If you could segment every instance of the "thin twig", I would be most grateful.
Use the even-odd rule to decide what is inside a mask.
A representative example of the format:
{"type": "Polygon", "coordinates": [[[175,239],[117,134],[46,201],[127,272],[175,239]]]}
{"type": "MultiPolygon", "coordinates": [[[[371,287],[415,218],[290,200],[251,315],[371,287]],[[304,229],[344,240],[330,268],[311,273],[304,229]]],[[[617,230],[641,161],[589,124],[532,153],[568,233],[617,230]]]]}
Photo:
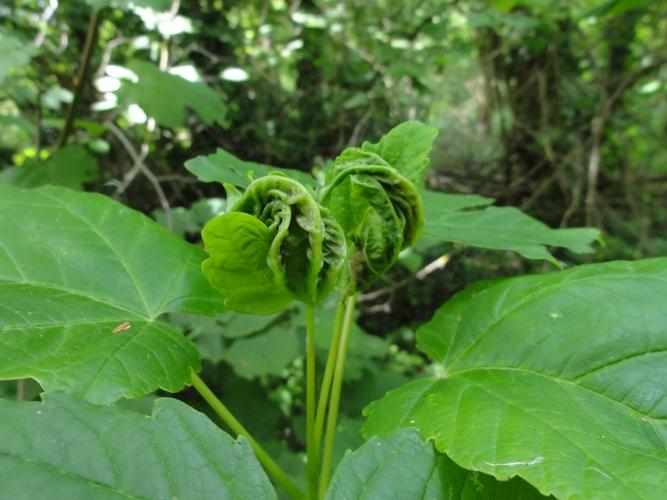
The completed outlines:
{"type": "MultiPolygon", "coordinates": [[[[105,124],[113,134],[121,143],[133,161],[133,167],[128,173],[132,173],[131,180],[140,172],[146,177],[153,187],[157,195],[161,207],[165,214],[166,227],[171,230],[173,227],[173,223],[170,205],[158,179],[155,175],[145,164],[142,157],[138,154],[136,150],[124,133],[113,123],[107,121],[105,124]]],[[[126,178],[129,176],[126,173],[126,178]]]]}
{"type": "Polygon", "coordinates": [[[96,72],[96,76],[100,77],[103,76],[110,61],[114,50],[121,45],[129,41],[130,40],[121,35],[106,43],[103,53],[101,57],[100,63],[96,72]]]}
{"type": "Polygon", "coordinates": [[[32,43],[37,47],[41,47],[44,42],[49,21],[52,17],[56,10],[58,6],[57,0],[49,0],[47,6],[44,10],[40,18],[39,23],[39,30],[32,43]]]}
{"type": "Polygon", "coordinates": [[[363,294],[359,296],[357,302],[360,303],[370,302],[383,296],[384,295],[393,294],[396,290],[405,286],[411,282],[415,278],[420,281],[425,279],[431,273],[444,268],[451,259],[451,253],[449,254],[444,254],[431,262],[409,277],[385,287],[363,294]]]}
{"type": "Polygon", "coordinates": [[[87,80],[91,61],[98,35],[100,20],[99,10],[95,9],[91,14],[86,35],[79,71],[75,85],[74,96],[69,108],[64,126],[55,149],[60,150],[66,144],[73,127],[77,109],[81,101],[87,80]]]}

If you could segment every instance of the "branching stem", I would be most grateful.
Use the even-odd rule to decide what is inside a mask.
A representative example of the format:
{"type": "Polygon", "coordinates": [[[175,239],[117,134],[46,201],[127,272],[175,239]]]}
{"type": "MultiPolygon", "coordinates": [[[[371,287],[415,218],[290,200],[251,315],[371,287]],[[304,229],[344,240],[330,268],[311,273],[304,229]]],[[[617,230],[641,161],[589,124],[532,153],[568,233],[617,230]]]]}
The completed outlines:
{"type": "Polygon", "coordinates": [[[251,435],[229,410],[215,395],[200,377],[192,369],[191,374],[192,385],[213,410],[232,431],[248,440],[254,451],[256,456],[267,472],[274,480],[274,481],[285,489],[293,499],[302,499],[305,497],[302,491],[298,487],[251,435]]]}

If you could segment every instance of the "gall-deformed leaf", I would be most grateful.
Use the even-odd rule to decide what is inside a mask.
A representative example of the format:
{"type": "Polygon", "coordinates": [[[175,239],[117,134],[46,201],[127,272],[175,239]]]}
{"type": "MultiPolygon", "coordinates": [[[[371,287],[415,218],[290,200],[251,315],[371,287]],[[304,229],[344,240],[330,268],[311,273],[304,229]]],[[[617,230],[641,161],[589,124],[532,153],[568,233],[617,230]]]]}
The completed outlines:
{"type": "Polygon", "coordinates": [[[424,221],[422,201],[414,184],[376,154],[353,148],[345,151],[338,157],[328,177],[328,181],[321,194],[322,204],[329,208],[341,225],[350,246],[350,269],[354,287],[358,290],[363,290],[372,284],[395,263],[400,252],[414,243],[421,232],[424,221]]]}
{"type": "Polygon", "coordinates": [[[418,121],[409,121],[400,124],[383,136],[377,144],[366,142],[362,145],[362,150],[374,153],[379,156],[415,185],[421,186],[425,172],[429,164],[429,157],[434,141],[438,134],[438,129],[426,125],[418,121]]]}
{"type": "Polygon", "coordinates": [[[294,298],[308,303],[317,303],[327,296],[335,285],[346,255],[346,248],[342,230],[334,218],[316,202],[308,190],[298,182],[280,174],[273,174],[253,181],[236,201],[229,212],[212,219],[205,227],[202,234],[206,249],[210,256],[203,264],[202,268],[209,281],[226,297],[226,307],[239,312],[268,314],[283,310],[294,298]]]}

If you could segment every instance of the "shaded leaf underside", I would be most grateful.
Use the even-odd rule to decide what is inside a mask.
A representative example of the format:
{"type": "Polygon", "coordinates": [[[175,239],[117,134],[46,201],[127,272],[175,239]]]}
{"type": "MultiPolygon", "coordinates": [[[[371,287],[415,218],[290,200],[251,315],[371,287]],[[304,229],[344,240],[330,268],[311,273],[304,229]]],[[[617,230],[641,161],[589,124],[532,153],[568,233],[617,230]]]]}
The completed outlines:
{"type": "Polygon", "coordinates": [[[307,186],[315,187],[316,181],[314,177],[303,171],[285,168],[281,168],[249,161],[243,161],[220,147],[214,154],[193,158],[185,163],[185,167],[202,182],[213,182],[228,183],[241,188],[247,187],[253,179],[257,179],[273,172],[281,172],[307,186]]]}
{"type": "Polygon", "coordinates": [[[592,228],[574,228],[552,229],[514,207],[501,207],[489,206],[494,199],[471,195],[459,195],[425,191],[422,194],[426,217],[423,236],[426,240],[454,242],[489,249],[514,251],[528,259],[542,259],[559,264],[546,247],[552,246],[565,248],[574,253],[592,253],[591,243],[599,237],[599,231],[592,228]]]}
{"type": "Polygon", "coordinates": [[[3,495],[12,498],[44,498],[55,499],[87,498],[104,499],[136,498],[239,499],[272,499],[275,494],[268,479],[256,459],[249,444],[241,438],[237,442],[219,429],[202,414],[173,399],[157,399],[152,417],[112,407],[98,407],[58,394],[49,394],[44,403],[0,401],[0,479],[3,495]]]}
{"type": "Polygon", "coordinates": [[[532,487],[518,478],[505,482],[500,482],[490,476],[460,468],[446,456],[435,452],[431,443],[424,443],[417,433],[406,429],[397,432],[388,438],[372,438],[354,452],[348,451],[339,465],[333,477],[326,499],[330,500],[349,499],[375,499],[394,498],[404,500],[428,500],[435,499],[448,500],[505,498],[515,500],[545,498],[532,487]]]}
{"type": "Polygon", "coordinates": [[[98,167],[95,159],[84,147],[71,145],[58,151],[44,161],[32,160],[21,166],[8,167],[0,172],[0,183],[7,183],[21,187],[35,187],[48,184],[69,187],[75,189],[81,189],[84,183],[96,180],[98,176],[98,167]]]}

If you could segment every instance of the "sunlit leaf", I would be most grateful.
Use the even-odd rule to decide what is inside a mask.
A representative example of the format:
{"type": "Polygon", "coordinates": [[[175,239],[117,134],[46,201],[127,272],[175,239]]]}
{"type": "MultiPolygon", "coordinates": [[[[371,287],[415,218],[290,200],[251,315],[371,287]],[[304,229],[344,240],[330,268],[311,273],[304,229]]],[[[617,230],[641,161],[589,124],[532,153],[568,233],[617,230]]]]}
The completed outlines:
{"type": "Polygon", "coordinates": [[[162,313],[180,311],[209,314],[222,310],[222,299],[208,285],[199,268],[204,256],[202,249],[184,242],[144,216],[104,196],[51,187],[23,190],[0,184],[0,370],[0,379],[36,378],[47,391],[66,391],[96,402],[110,402],[123,396],[136,397],[160,388],[177,392],[190,380],[190,367],[197,368],[200,361],[195,348],[177,329],[157,319],[162,313]]]}
{"type": "Polygon", "coordinates": [[[422,185],[424,174],[429,164],[429,158],[433,144],[438,133],[438,129],[426,125],[417,121],[409,121],[400,124],[383,136],[377,144],[365,142],[361,148],[365,151],[369,151],[378,155],[401,174],[416,185],[422,185]]]}
{"type": "Polygon", "coordinates": [[[120,101],[125,104],[137,104],[159,124],[167,127],[176,128],[184,125],[186,116],[186,109],[192,109],[203,123],[210,125],[216,123],[220,125],[225,125],[226,107],[221,98],[215,91],[202,82],[191,82],[181,77],[160,71],[157,66],[145,61],[135,61],[127,66],[139,77],[139,82],[124,82],[118,93],[120,101]]]}
{"type": "Polygon", "coordinates": [[[314,305],[326,298],[335,285],[345,261],[346,245],[340,226],[327,210],[317,203],[310,192],[300,183],[281,174],[276,173],[254,180],[226,213],[218,216],[207,223],[202,232],[202,238],[209,257],[202,265],[202,270],[213,286],[225,296],[225,305],[231,310],[251,314],[271,314],[285,309],[293,299],[314,305]]]}
{"type": "Polygon", "coordinates": [[[659,498],[667,489],[667,347],[667,258],[634,262],[617,262],[584,266],[567,271],[511,279],[472,288],[453,297],[418,333],[418,346],[436,362],[437,377],[412,381],[368,407],[367,434],[387,435],[402,427],[413,427],[464,468],[481,471],[503,479],[519,475],[542,491],[563,498],[659,498]]]}

